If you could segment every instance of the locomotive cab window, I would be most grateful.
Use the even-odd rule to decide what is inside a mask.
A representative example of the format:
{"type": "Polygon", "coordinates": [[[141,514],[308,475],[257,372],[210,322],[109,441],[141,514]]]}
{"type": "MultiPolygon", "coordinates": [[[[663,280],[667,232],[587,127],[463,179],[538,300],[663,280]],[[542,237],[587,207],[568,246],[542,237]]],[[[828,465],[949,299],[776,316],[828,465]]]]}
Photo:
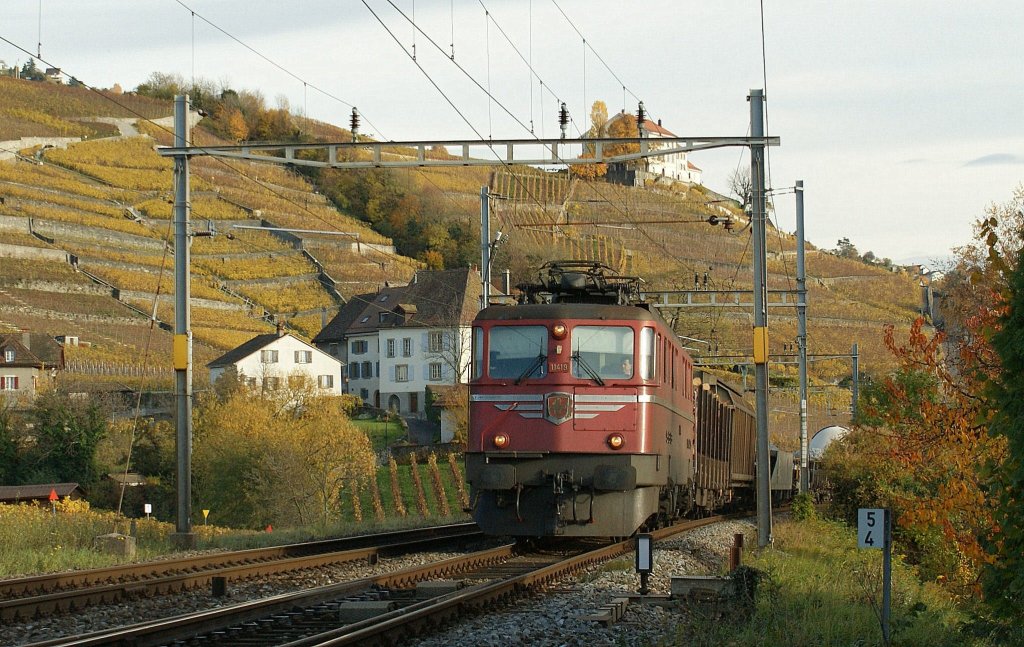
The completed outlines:
{"type": "Polygon", "coordinates": [[[495,326],[489,331],[488,348],[488,375],[492,378],[509,378],[520,380],[541,378],[546,375],[547,367],[546,358],[547,352],[548,331],[545,326],[495,326]]]}
{"type": "Polygon", "coordinates": [[[640,343],[639,370],[641,377],[645,380],[653,380],[655,376],[655,333],[653,328],[646,327],[641,330],[640,343]]]}
{"type": "Polygon", "coordinates": [[[624,326],[576,326],[572,332],[572,371],[574,378],[593,379],[596,375],[603,379],[630,378],[634,376],[634,332],[632,328],[624,326]]]}
{"type": "Polygon", "coordinates": [[[472,374],[471,379],[479,379],[483,374],[483,329],[479,327],[474,327],[472,341],[472,374]]]}

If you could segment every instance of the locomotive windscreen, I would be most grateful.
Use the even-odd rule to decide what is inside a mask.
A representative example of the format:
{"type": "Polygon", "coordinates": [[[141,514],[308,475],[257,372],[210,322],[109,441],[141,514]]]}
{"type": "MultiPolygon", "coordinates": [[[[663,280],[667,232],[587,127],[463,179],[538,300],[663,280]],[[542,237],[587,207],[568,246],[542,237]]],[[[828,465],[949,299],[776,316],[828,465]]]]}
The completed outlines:
{"type": "Polygon", "coordinates": [[[546,356],[548,332],[545,326],[495,326],[490,330],[488,344],[488,375],[493,378],[511,378],[520,379],[545,377],[546,371],[546,356]]]}
{"type": "Polygon", "coordinates": [[[634,347],[634,332],[632,328],[624,326],[576,326],[572,331],[572,370],[575,377],[587,379],[592,371],[602,378],[629,378],[633,377],[634,347]]]}

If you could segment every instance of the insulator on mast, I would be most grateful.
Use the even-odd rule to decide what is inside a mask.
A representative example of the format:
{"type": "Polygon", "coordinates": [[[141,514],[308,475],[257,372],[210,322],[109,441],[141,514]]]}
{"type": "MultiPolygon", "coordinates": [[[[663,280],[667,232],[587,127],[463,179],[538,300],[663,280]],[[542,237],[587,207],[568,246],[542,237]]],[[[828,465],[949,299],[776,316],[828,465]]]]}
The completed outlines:
{"type": "Polygon", "coordinates": [[[567,108],[565,102],[562,102],[560,107],[558,120],[561,131],[561,139],[566,139],[569,121],[569,113],[567,108]]]}
{"type": "Polygon", "coordinates": [[[351,112],[350,123],[350,128],[352,136],[352,141],[354,144],[357,140],[357,135],[360,123],[359,115],[356,107],[353,107],[351,112]]]}
{"type": "Polygon", "coordinates": [[[646,114],[644,104],[641,100],[638,105],[637,118],[637,123],[639,136],[643,138],[644,132],[644,126],[646,119],[646,114]]]}

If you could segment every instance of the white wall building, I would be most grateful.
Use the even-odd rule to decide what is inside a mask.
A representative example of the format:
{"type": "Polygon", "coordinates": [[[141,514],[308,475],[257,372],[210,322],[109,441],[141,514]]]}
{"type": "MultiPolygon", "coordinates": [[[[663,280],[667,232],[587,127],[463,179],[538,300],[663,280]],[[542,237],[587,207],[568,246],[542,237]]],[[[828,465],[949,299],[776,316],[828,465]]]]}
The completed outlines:
{"type": "Polygon", "coordinates": [[[467,383],[470,358],[471,323],[478,309],[481,282],[477,272],[464,268],[455,270],[419,271],[410,285],[384,288],[380,292],[354,296],[313,340],[319,348],[335,353],[346,364],[347,392],[358,395],[368,404],[397,411],[404,415],[424,417],[426,387],[467,383]]]}
{"type": "Polygon", "coordinates": [[[214,383],[227,372],[233,372],[251,388],[272,391],[288,388],[315,387],[319,392],[330,395],[342,394],[342,364],[340,360],[292,335],[280,331],[276,334],[264,334],[256,337],[207,364],[210,371],[210,382],[214,383]]]}

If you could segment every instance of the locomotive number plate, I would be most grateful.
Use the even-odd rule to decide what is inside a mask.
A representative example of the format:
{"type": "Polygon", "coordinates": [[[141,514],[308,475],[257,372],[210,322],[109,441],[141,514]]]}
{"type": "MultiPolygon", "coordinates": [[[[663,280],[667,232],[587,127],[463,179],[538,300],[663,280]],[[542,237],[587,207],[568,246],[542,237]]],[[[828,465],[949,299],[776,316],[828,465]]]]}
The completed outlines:
{"type": "Polygon", "coordinates": [[[554,373],[569,372],[569,362],[549,362],[549,373],[554,373]]]}

